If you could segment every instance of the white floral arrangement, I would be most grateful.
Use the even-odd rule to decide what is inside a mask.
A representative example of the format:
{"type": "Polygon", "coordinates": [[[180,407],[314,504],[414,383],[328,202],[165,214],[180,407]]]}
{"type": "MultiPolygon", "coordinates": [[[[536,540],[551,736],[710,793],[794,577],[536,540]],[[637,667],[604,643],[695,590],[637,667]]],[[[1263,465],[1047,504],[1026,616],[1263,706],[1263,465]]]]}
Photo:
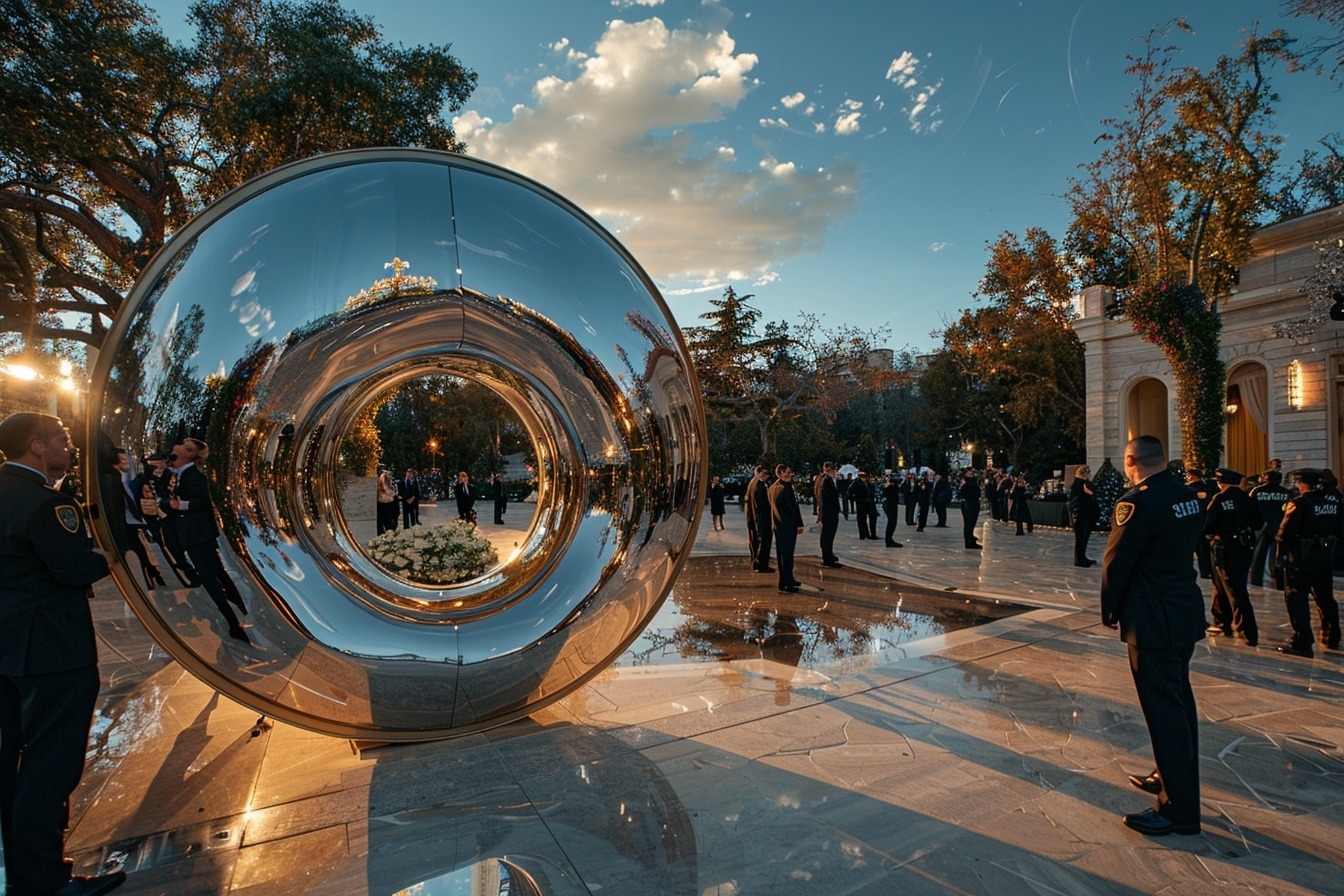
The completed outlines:
{"type": "Polygon", "coordinates": [[[416,527],[385,532],[367,542],[366,549],[371,559],[395,574],[412,581],[433,584],[450,584],[479,576],[498,562],[498,554],[488,540],[478,534],[473,526],[463,520],[454,520],[446,524],[433,527],[416,527]]]}

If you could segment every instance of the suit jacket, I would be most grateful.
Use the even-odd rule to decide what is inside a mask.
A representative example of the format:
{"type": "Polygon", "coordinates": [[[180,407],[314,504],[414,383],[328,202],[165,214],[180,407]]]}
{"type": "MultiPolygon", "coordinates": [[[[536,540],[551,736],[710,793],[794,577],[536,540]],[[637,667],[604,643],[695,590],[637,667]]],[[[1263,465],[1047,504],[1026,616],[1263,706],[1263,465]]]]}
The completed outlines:
{"type": "Polygon", "coordinates": [[[176,474],[176,482],[169,485],[170,499],[174,497],[187,502],[187,510],[174,510],[169,506],[165,523],[169,536],[184,548],[215,541],[218,537],[219,531],[215,518],[208,482],[204,474],[197,465],[192,464],[176,474]]]}
{"type": "Polygon", "coordinates": [[[458,483],[455,487],[455,500],[460,514],[464,514],[472,510],[477,498],[476,492],[473,486],[469,483],[458,483]]]}
{"type": "Polygon", "coordinates": [[[934,483],[931,490],[931,496],[934,507],[946,507],[952,499],[952,490],[950,485],[946,478],[940,476],[934,483]]]}
{"type": "Polygon", "coordinates": [[[749,512],[756,522],[758,529],[763,528],[770,529],[772,514],[769,496],[769,486],[762,480],[755,480],[749,487],[749,512]]]}
{"type": "Polygon", "coordinates": [[[0,467],[0,586],[0,675],[38,675],[96,666],[97,651],[87,593],[90,585],[109,574],[107,561],[93,549],[78,503],[46,486],[44,476],[12,463],[0,467]]]}
{"type": "Polygon", "coordinates": [[[777,479],[768,489],[768,494],[774,529],[778,531],[784,529],[793,532],[804,526],[803,517],[798,505],[795,492],[791,484],[777,479]]]}
{"type": "Polygon", "coordinates": [[[404,503],[413,504],[417,503],[421,492],[419,479],[415,478],[408,481],[404,478],[397,480],[397,489],[399,497],[404,503]]]}
{"type": "Polygon", "coordinates": [[[834,477],[823,474],[820,482],[819,493],[819,516],[824,521],[832,522],[838,520],[841,512],[841,505],[839,491],[834,477]]]}
{"type": "Polygon", "coordinates": [[[1169,470],[1154,474],[1121,497],[1115,506],[1111,531],[1102,562],[1101,600],[1103,623],[1118,623],[1122,639],[1140,648],[1185,648],[1203,639],[1206,625],[1204,598],[1191,559],[1204,524],[1197,493],[1180,483],[1169,470]]]}

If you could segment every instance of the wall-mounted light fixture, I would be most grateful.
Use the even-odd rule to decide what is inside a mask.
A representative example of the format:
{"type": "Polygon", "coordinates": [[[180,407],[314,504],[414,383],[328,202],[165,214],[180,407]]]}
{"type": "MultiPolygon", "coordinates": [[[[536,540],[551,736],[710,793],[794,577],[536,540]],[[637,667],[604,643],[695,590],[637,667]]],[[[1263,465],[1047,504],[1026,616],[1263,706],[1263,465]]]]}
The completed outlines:
{"type": "Polygon", "coordinates": [[[1287,397],[1289,406],[1294,410],[1298,410],[1302,408],[1304,402],[1303,391],[1303,378],[1301,361],[1294,359],[1289,364],[1287,370],[1287,397]]]}
{"type": "Polygon", "coordinates": [[[1226,401],[1226,412],[1230,415],[1237,413],[1241,404],[1240,390],[1238,385],[1234,384],[1228,387],[1226,401]]]}

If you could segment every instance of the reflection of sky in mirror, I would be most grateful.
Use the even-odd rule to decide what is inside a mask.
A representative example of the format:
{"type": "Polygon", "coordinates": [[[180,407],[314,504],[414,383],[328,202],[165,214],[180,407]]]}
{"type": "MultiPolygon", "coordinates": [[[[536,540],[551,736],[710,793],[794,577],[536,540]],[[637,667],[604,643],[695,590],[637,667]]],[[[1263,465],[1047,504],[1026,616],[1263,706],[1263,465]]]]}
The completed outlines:
{"type": "Polygon", "coordinates": [[[162,336],[194,304],[205,309],[205,332],[195,364],[200,375],[229,370],[255,341],[281,340],[287,333],[341,309],[348,298],[393,273],[385,268],[395,257],[409,263],[408,277],[432,277],[444,290],[460,283],[487,295],[507,297],[553,321],[611,369],[618,344],[642,358],[645,338],[631,330],[625,315],[632,309],[651,316],[656,306],[636,274],[601,236],[563,207],[506,179],[472,172],[450,171],[444,165],[375,163],[342,167],[282,184],[234,208],[199,235],[192,252],[156,303],[153,330],[162,336]],[[462,240],[454,243],[453,214],[462,240]]]}

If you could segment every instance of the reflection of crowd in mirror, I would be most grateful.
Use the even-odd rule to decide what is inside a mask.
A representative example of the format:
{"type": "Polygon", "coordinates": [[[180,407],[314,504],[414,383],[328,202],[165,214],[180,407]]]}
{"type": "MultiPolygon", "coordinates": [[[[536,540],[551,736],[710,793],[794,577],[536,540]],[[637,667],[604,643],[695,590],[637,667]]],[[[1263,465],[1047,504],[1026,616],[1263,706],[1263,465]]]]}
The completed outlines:
{"type": "Polygon", "coordinates": [[[383,469],[379,474],[377,482],[376,505],[376,534],[397,530],[399,516],[397,486],[389,470],[383,469]]]}
{"type": "Polygon", "coordinates": [[[105,506],[106,518],[118,555],[123,557],[129,552],[134,553],[139,562],[146,589],[152,589],[166,584],[150,546],[157,533],[159,520],[157,504],[151,499],[150,504],[153,510],[150,516],[154,523],[155,531],[152,535],[143,510],[140,491],[128,452],[123,448],[110,448],[110,455],[100,462],[101,475],[109,479],[100,490],[105,506]]]}
{"type": "Polygon", "coordinates": [[[476,487],[471,483],[469,474],[464,470],[457,473],[457,482],[454,487],[454,496],[458,511],[458,518],[474,525],[477,517],[477,513],[474,507],[476,501],[479,496],[476,487]]]}
{"type": "Polygon", "coordinates": [[[415,469],[407,468],[403,477],[397,484],[397,496],[401,503],[403,524],[404,529],[420,525],[419,515],[421,492],[421,483],[415,469]]]}
{"type": "Polygon", "coordinates": [[[165,513],[163,529],[165,546],[191,569],[193,584],[204,587],[228,625],[230,637],[246,643],[251,642],[233,610],[234,606],[246,616],[248,611],[236,586],[224,568],[217,544],[219,533],[207,479],[199,466],[208,458],[209,448],[202,440],[188,437],[174,445],[168,463],[166,500],[160,504],[165,513]]]}

